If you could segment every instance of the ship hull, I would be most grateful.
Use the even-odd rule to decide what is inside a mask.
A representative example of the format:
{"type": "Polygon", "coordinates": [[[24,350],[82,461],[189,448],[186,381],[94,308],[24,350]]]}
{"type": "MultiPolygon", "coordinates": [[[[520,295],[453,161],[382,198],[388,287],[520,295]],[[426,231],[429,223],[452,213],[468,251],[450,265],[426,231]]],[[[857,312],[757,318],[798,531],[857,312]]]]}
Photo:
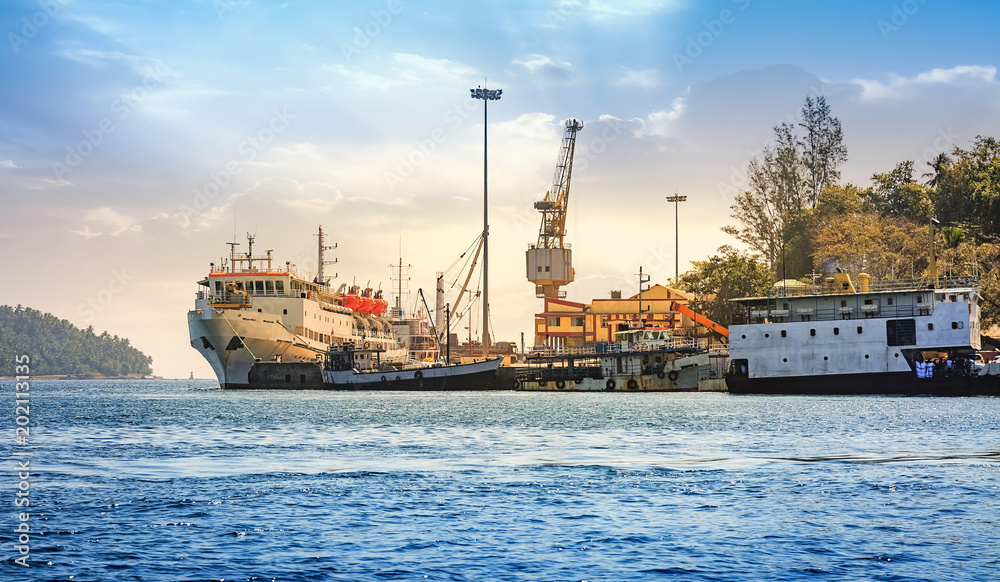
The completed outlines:
{"type": "Polygon", "coordinates": [[[250,370],[248,384],[244,386],[229,386],[234,388],[300,390],[409,391],[479,391],[511,389],[499,383],[497,375],[501,358],[472,363],[444,366],[391,370],[358,372],[351,370],[334,371],[321,369],[320,363],[255,362],[250,370]]]}
{"type": "Polygon", "coordinates": [[[956,376],[950,377],[916,378],[912,372],[883,372],[876,373],[842,374],[761,378],[739,378],[730,374],[725,379],[730,394],[795,394],[818,395],[920,395],[943,396],[1000,396],[1000,376],[956,376]]]}
{"type": "MultiPolygon", "coordinates": [[[[209,309],[193,310],[188,313],[189,333],[192,347],[200,353],[211,366],[222,389],[250,388],[249,373],[251,367],[257,360],[278,361],[293,363],[315,362],[326,349],[325,344],[289,333],[271,314],[232,312],[228,315],[209,309]]],[[[386,360],[403,360],[406,356],[405,350],[400,349],[389,355],[386,360]]]]}

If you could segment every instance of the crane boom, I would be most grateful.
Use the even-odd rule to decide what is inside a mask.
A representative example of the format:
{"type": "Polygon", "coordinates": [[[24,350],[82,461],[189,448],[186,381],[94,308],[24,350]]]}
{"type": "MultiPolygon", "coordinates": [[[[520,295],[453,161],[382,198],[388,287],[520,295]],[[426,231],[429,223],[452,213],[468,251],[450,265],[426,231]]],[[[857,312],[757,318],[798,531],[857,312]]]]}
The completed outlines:
{"type": "Polygon", "coordinates": [[[575,119],[568,119],[565,125],[565,130],[554,174],[552,187],[545,195],[541,201],[535,202],[534,207],[542,213],[542,219],[536,248],[563,248],[563,241],[565,234],[565,223],[569,199],[575,143],[577,134],[583,127],[583,123],[575,119]]]}
{"type": "Polygon", "coordinates": [[[695,312],[687,306],[674,301],[671,304],[670,310],[678,312],[688,317],[704,327],[716,332],[727,338],[729,337],[729,333],[728,329],[702,315],[695,312]]]}
{"type": "Polygon", "coordinates": [[[567,120],[554,175],[552,187],[534,206],[542,215],[537,244],[529,246],[526,257],[528,280],[536,284],[536,297],[558,298],[566,295],[558,289],[576,279],[571,260],[571,249],[564,243],[566,218],[569,200],[576,135],[583,127],[583,123],[573,118],[567,120]]]}

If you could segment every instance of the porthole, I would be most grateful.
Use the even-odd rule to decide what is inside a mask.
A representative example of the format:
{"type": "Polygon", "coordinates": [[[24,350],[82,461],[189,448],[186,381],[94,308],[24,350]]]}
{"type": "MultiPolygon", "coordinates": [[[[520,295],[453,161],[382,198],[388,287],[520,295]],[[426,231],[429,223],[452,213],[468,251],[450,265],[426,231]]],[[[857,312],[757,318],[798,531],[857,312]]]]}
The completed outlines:
{"type": "Polygon", "coordinates": [[[863,332],[863,328],[862,326],[858,326],[857,328],[857,332],[858,334],[862,334],[863,332]]]}
{"type": "Polygon", "coordinates": [[[742,334],[741,339],[746,339],[746,337],[747,336],[743,335],[742,334]]]}
{"type": "Polygon", "coordinates": [[[769,338],[769,334],[766,333],[764,337],[767,338],[769,338]]]}
{"type": "Polygon", "coordinates": [[[815,336],[816,334],[816,330],[814,329],[810,329],[810,336],[815,336]]]}
{"type": "Polygon", "coordinates": [[[833,330],[834,335],[839,335],[839,327],[834,327],[833,330]]]}
{"type": "Polygon", "coordinates": [[[787,337],[787,331],[785,330],[781,330],[781,337],[787,337]]]}
{"type": "Polygon", "coordinates": [[[894,357],[898,358],[899,357],[899,353],[896,353],[895,352],[894,357]]]}
{"type": "Polygon", "coordinates": [[[828,359],[828,357],[826,356],[824,356],[824,361],[827,361],[828,359]]]}
{"type": "Polygon", "coordinates": [[[786,362],[787,364],[787,358],[783,358],[783,362],[786,362]]]}
{"type": "Polygon", "coordinates": [[[865,356],[865,359],[869,359],[869,355],[867,353],[865,356]]]}

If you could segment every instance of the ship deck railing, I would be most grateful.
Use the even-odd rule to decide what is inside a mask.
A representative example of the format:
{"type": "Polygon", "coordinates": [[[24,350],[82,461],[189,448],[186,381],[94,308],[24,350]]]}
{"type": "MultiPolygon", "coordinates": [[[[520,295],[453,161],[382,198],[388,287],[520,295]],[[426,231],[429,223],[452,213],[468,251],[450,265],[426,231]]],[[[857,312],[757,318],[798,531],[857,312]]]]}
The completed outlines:
{"type": "MultiPolygon", "coordinates": [[[[552,347],[544,346],[533,346],[527,354],[528,359],[586,356],[600,356],[609,354],[630,353],[640,352],[639,349],[622,348],[621,343],[601,343],[575,346],[552,347]]],[[[654,347],[641,351],[656,352],[670,350],[685,350],[689,349],[702,350],[707,349],[707,340],[703,338],[683,337],[677,337],[666,341],[658,340],[654,347]]]]}
{"type": "Polygon", "coordinates": [[[934,310],[932,304],[919,304],[917,305],[864,305],[859,309],[838,307],[825,309],[798,309],[793,312],[781,309],[752,309],[748,317],[741,313],[734,314],[731,319],[731,325],[738,325],[768,323],[781,323],[809,321],[857,320],[862,321],[869,319],[901,318],[932,315],[934,310]]]}
{"type": "MultiPolygon", "coordinates": [[[[873,279],[868,282],[866,291],[862,291],[859,282],[852,281],[856,293],[877,293],[899,291],[913,291],[934,289],[938,291],[949,289],[967,288],[977,286],[979,277],[973,276],[942,276],[937,278],[937,284],[932,287],[931,278],[902,278],[877,280],[873,279]]],[[[752,298],[733,299],[736,303],[756,299],[804,296],[823,296],[852,294],[836,288],[831,288],[823,283],[815,283],[802,286],[788,287],[779,286],[772,289],[767,296],[752,298]]]]}

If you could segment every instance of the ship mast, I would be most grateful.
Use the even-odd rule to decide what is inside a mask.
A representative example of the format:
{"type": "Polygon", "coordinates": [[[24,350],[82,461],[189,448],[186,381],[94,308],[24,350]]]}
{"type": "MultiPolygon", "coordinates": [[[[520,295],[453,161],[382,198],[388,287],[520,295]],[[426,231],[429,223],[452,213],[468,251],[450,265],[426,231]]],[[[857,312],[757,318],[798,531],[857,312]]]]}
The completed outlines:
{"type": "MultiPolygon", "coordinates": [[[[324,252],[327,250],[333,250],[337,248],[337,243],[335,243],[331,246],[324,245],[324,235],[321,224],[318,230],[318,263],[317,282],[321,285],[327,285],[327,281],[325,277],[324,266],[336,264],[339,260],[326,261],[324,257],[324,252]]],[[[333,277],[334,278],[338,277],[337,276],[336,272],[333,277]]]]}

